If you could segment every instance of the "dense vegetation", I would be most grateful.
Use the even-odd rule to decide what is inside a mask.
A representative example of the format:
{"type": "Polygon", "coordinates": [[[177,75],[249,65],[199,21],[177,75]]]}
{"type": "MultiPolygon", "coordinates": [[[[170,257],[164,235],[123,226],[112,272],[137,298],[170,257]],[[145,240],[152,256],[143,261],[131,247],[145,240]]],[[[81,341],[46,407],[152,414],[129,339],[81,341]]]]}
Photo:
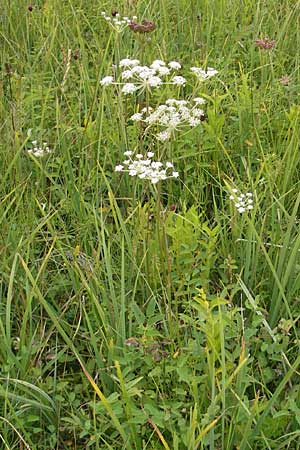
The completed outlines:
{"type": "Polygon", "coordinates": [[[126,0],[120,1],[48,0],[2,0],[0,15],[0,167],[0,239],[0,449],[22,449],[201,450],[300,449],[300,235],[299,231],[300,177],[300,123],[299,90],[300,2],[288,0],[126,0]],[[160,104],[173,117],[148,119],[160,104]],[[139,59],[142,70],[123,75],[137,65],[123,59],[139,59]],[[136,86],[136,75],[147,82],[136,86]],[[126,23],[117,23],[124,15],[126,23]]]}

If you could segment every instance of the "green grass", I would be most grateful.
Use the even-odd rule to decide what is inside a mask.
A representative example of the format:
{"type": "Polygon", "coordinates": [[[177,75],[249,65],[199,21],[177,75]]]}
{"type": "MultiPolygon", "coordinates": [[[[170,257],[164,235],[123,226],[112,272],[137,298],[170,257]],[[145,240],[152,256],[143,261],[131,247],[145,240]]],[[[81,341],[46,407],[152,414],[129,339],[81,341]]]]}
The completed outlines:
{"type": "Polygon", "coordinates": [[[231,450],[300,449],[300,386],[299,382],[300,254],[299,214],[300,194],[299,21],[300,1],[176,0],[125,0],[112,5],[122,14],[155,21],[156,30],[143,36],[128,29],[117,36],[101,16],[101,11],[112,12],[111,2],[40,0],[32,3],[32,12],[26,0],[4,0],[0,14],[0,306],[0,448],[42,450],[54,449],[173,450],[231,450]],[[101,87],[100,82],[122,58],[137,58],[147,65],[156,59],[180,61],[187,84],[180,88],[168,85],[148,95],[123,96],[115,86],[101,87]],[[157,106],[169,98],[188,99],[204,96],[206,119],[197,127],[178,132],[170,143],[161,143],[128,118],[146,104],[157,106]],[[153,184],[113,171],[127,149],[156,153],[154,157],[172,161],[180,177],[153,184]],[[228,195],[233,188],[253,193],[254,210],[240,215],[228,195]],[[217,68],[218,76],[199,84],[188,70],[192,66],[217,68]],[[32,140],[49,143],[52,153],[40,159],[28,153],[32,140]],[[274,49],[259,49],[254,40],[267,37],[276,41],[274,49]],[[286,84],[280,80],[286,75],[290,77],[286,84]]]}

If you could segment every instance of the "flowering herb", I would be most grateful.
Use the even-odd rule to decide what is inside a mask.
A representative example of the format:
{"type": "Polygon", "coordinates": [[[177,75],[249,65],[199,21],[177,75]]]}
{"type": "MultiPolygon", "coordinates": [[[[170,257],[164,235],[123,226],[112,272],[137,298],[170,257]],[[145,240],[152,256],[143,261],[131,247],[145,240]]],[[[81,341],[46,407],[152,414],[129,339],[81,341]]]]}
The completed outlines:
{"type": "Polygon", "coordinates": [[[51,153],[52,151],[49,147],[47,142],[44,142],[40,144],[39,145],[38,141],[34,140],[35,141],[31,141],[33,147],[27,150],[27,153],[39,158],[51,153]]]}
{"type": "Polygon", "coordinates": [[[157,184],[159,181],[164,180],[171,178],[179,178],[179,173],[173,170],[174,168],[173,163],[167,161],[164,165],[162,162],[153,160],[154,152],[148,152],[145,156],[141,154],[137,154],[134,156],[132,151],[128,151],[124,152],[124,156],[128,158],[114,168],[116,172],[127,172],[131,176],[136,176],[141,179],[151,181],[152,184],[157,184]]]}
{"type": "Polygon", "coordinates": [[[132,19],[131,19],[126,16],[121,16],[117,11],[113,11],[111,16],[107,15],[105,11],[104,10],[101,14],[101,15],[105,21],[109,24],[112,29],[118,33],[122,33],[129,25],[132,21],[137,19],[137,17],[133,15],[132,19]]]}
{"type": "Polygon", "coordinates": [[[126,58],[121,60],[118,66],[123,69],[121,76],[122,82],[116,82],[112,76],[106,76],[99,82],[103,86],[107,86],[111,84],[122,85],[121,92],[126,95],[131,94],[137,91],[142,92],[146,90],[151,91],[151,89],[160,87],[164,84],[170,84],[179,86],[183,86],[186,82],[185,78],[177,75],[173,76],[173,72],[179,70],[182,66],[176,61],[172,61],[168,64],[161,60],[156,60],[149,66],[141,65],[139,60],[126,58]],[[165,80],[166,76],[169,79],[165,80]]]}
{"type": "Polygon", "coordinates": [[[195,67],[191,67],[190,70],[195,74],[199,81],[204,81],[216,75],[218,72],[216,69],[209,67],[205,70],[201,68],[195,67]]]}
{"type": "Polygon", "coordinates": [[[228,198],[233,201],[235,206],[240,214],[241,214],[248,210],[248,211],[253,209],[254,208],[253,203],[253,194],[249,192],[245,194],[242,193],[238,191],[239,190],[235,188],[231,190],[232,194],[228,198]]]}
{"type": "Polygon", "coordinates": [[[204,111],[198,106],[205,104],[205,99],[198,97],[191,102],[184,100],[168,99],[165,104],[159,105],[155,110],[148,108],[143,108],[141,112],[135,114],[129,118],[133,121],[144,122],[148,127],[155,126],[163,127],[164,129],[156,135],[156,138],[161,141],[168,141],[177,129],[177,131],[185,127],[195,127],[200,124],[205,116],[204,111]]]}

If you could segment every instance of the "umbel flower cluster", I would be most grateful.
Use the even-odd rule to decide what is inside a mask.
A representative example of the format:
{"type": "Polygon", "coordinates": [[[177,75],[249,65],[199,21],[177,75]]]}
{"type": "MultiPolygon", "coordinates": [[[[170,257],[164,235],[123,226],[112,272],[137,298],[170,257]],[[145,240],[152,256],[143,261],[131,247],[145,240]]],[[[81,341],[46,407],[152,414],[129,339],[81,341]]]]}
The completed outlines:
{"type": "MultiPolygon", "coordinates": [[[[150,66],[140,65],[140,61],[136,59],[129,59],[127,58],[120,61],[119,66],[123,71],[121,73],[121,82],[116,81],[113,76],[106,76],[99,82],[103,86],[107,86],[112,84],[117,85],[123,85],[121,90],[123,94],[131,94],[137,91],[140,93],[147,89],[149,91],[153,88],[157,88],[166,84],[180,86],[184,86],[188,80],[182,76],[178,75],[174,75],[174,71],[177,71],[181,69],[181,64],[175,60],[168,63],[161,60],[155,60],[150,66]]],[[[218,71],[210,67],[205,70],[197,67],[191,67],[190,71],[195,74],[199,81],[204,81],[212,77],[218,73],[218,71]]]]}
{"type": "Polygon", "coordinates": [[[27,153],[31,154],[34,156],[39,158],[51,153],[52,152],[47,142],[40,143],[39,144],[37,140],[32,140],[34,141],[31,141],[33,147],[27,150],[27,153]]]}
{"type": "Polygon", "coordinates": [[[154,154],[153,152],[147,152],[146,156],[139,154],[133,155],[132,151],[129,150],[124,152],[124,156],[128,158],[114,168],[116,172],[127,172],[131,177],[136,176],[141,179],[151,181],[152,184],[155,184],[162,180],[165,180],[169,178],[178,178],[179,173],[173,170],[174,168],[173,163],[167,161],[164,165],[162,162],[153,160],[154,154]]]}
{"type": "Polygon", "coordinates": [[[122,17],[117,11],[110,16],[104,11],[102,11],[101,15],[106,22],[110,25],[112,29],[118,33],[120,33],[124,31],[124,29],[128,27],[133,21],[137,19],[137,16],[133,16],[132,19],[126,16],[122,17]]]}
{"type": "Polygon", "coordinates": [[[172,61],[167,64],[161,60],[155,60],[150,66],[140,65],[140,61],[136,59],[121,59],[119,66],[122,70],[121,75],[122,82],[116,82],[112,76],[106,76],[99,82],[103,87],[112,84],[123,85],[121,90],[123,94],[131,94],[137,91],[142,92],[146,90],[150,91],[153,88],[157,88],[165,84],[171,84],[180,86],[186,84],[186,80],[183,76],[174,75],[174,71],[178,71],[182,66],[176,61],[172,61]]]}
{"type": "Polygon", "coordinates": [[[199,105],[203,105],[206,101],[201,97],[196,97],[191,102],[184,100],[168,99],[165,104],[160,105],[154,110],[151,108],[144,108],[139,112],[130,117],[132,121],[143,122],[150,127],[157,126],[165,129],[156,134],[156,138],[162,142],[167,141],[171,138],[175,131],[187,126],[194,127],[200,124],[204,120],[205,116],[203,109],[199,108],[199,105]]]}
{"type": "Polygon", "coordinates": [[[244,194],[238,191],[238,189],[234,188],[233,190],[232,188],[232,193],[229,197],[229,199],[233,201],[234,205],[241,214],[248,210],[248,211],[253,209],[253,194],[249,192],[248,192],[244,194]]]}
{"type": "Polygon", "coordinates": [[[191,67],[190,70],[195,74],[199,81],[204,81],[218,74],[218,72],[216,69],[209,67],[206,70],[201,68],[195,67],[191,67]]]}

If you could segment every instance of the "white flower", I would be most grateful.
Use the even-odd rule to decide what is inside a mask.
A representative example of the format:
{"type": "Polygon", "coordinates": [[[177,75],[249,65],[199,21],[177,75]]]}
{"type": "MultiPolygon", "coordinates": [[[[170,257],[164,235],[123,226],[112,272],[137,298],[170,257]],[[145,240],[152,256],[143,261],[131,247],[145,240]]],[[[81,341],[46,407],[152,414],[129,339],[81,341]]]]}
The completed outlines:
{"type": "Polygon", "coordinates": [[[135,121],[142,121],[143,119],[143,114],[141,113],[137,113],[133,114],[130,118],[130,120],[135,121]]]}
{"type": "Polygon", "coordinates": [[[170,69],[164,66],[161,66],[157,68],[157,72],[160,76],[164,76],[170,74],[170,69]]]}
{"type": "MultiPolygon", "coordinates": [[[[103,18],[115,32],[120,33],[122,33],[127,27],[131,21],[127,16],[122,17],[119,13],[116,13],[114,17],[111,17],[107,15],[105,11],[101,11],[101,15],[103,18]]],[[[134,20],[134,19],[135,18],[131,19],[134,20]]]]}
{"type": "Polygon", "coordinates": [[[156,126],[166,128],[156,134],[156,138],[162,142],[164,142],[170,139],[173,131],[181,129],[188,126],[193,127],[200,125],[202,119],[205,114],[203,110],[197,107],[197,102],[192,103],[185,100],[178,100],[171,98],[166,100],[166,104],[159,105],[155,110],[150,110],[150,108],[143,108],[141,112],[133,116],[134,119],[143,121],[150,127],[155,125],[156,126]]]}
{"type": "Polygon", "coordinates": [[[126,156],[130,156],[134,153],[130,150],[128,150],[124,152],[124,155],[126,156]]]}
{"type": "Polygon", "coordinates": [[[233,192],[229,195],[229,199],[233,201],[234,205],[237,209],[237,211],[241,214],[248,210],[249,211],[253,209],[254,209],[252,196],[254,195],[248,191],[245,195],[237,190],[239,189],[234,188],[230,191],[233,192]]]}
{"type": "Polygon", "coordinates": [[[170,139],[171,135],[171,130],[169,129],[167,129],[163,131],[158,133],[156,136],[156,137],[159,141],[164,142],[170,139]]]}
{"type": "Polygon", "coordinates": [[[126,83],[122,88],[122,93],[126,94],[124,95],[131,94],[137,90],[139,88],[133,83],[126,83]]]}
{"type": "Polygon", "coordinates": [[[171,106],[176,105],[178,104],[178,100],[171,98],[172,99],[167,99],[165,103],[167,104],[165,105],[171,106]]]}
{"type": "Polygon", "coordinates": [[[119,67],[132,67],[137,66],[140,62],[140,61],[136,59],[132,59],[124,58],[126,59],[122,59],[119,64],[119,67]]]}
{"type": "Polygon", "coordinates": [[[197,97],[192,100],[198,105],[207,103],[206,102],[206,100],[204,98],[200,97],[197,97]]]}
{"type": "Polygon", "coordinates": [[[153,152],[147,152],[147,158],[140,154],[136,154],[135,159],[132,158],[128,161],[123,161],[123,164],[120,164],[115,167],[115,171],[120,172],[128,172],[129,176],[136,176],[141,179],[146,180],[150,180],[154,185],[160,181],[170,178],[176,178],[179,176],[178,172],[172,171],[170,174],[169,170],[173,168],[173,164],[168,161],[165,165],[160,161],[153,161],[150,159],[154,156],[153,152]],[[129,167],[124,168],[124,165],[129,167]]]}
{"type": "Polygon", "coordinates": [[[107,76],[103,78],[100,82],[101,86],[107,86],[113,83],[114,78],[111,76],[107,76]]]}
{"type": "Polygon", "coordinates": [[[133,75],[131,70],[126,70],[122,72],[121,76],[123,80],[127,80],[131,78],[132,76],[133,75]]]}
{"type": "Polygon", "coordinates": [[[186,81],[186,79],[184,77],[180,76],[174,76],[172,80],[172,84],[177,85],[185,85],[186,81]]]}
{"type": "Polygon", "coordinates": [[[188,121],[189,125],[192,127],[194,127],[200,124],[201,122],[201,120],[199,118],[195,117],[190,117],[188,121]]]}
{"type": "Polygon", "coordinates": [[[195,67],[191,67],[190,69],[197,77],[200,81],[203,81],[210,78],[218,73],[218,71],[210,67],[207,68],[207,70],[205,70],[201,68],[195,67]]]}
{"type": "Polygon", "coordinates": [[[161,167],[162,167],[163,164],[159,161],[155,162],[154,160],[151,164],[151,167],[157,169],[161,167]]]}
{"type": "Polygon", "coordinates": [[[171,61],[171,63],[170,61],[168,65],[171,69],[175,70],[179,70],[181,67],[180,63],[179,63],[176,61],[171,61]]]}
{"type": "Polygon", "coordinates": [[[157,87],[161,85],[162,83],[162,81],[160,77],[156,76],[153,76],[148,79],[147,84],[152,87],[157,87]]]}
{"type": "Polygon", "coordinates": [[[37,158],[46,156],[48,154],[52,153],[52,151],[48,145],[48,143],[47,142],[43,142],[39,145],[37,140],[30,141],[32,142],[33,148],[28,149],[27,152],[27,153],[32,155],[37,158]]]}
{"type": "Polygon", "coordinates": [[[161,68],[159,67],[164,66],[167,64],[164,61],[160,60],[154,60],[152,64],[150,66],[151,68],[156,69],[161,68]]]}
{"type": "Polygon", "coordinates": [[[124,82],[118,82],[114,81],[113,77],[104,77],[100,83],[104,86],[111,84],[121,85],[121,92],[125,94],[130,94],[138,90],[140,93],[146,90],[150,92],[152,88],[157,88],[164,84],[171,84],[179,86],[185,85],[186,79],[181,76],[174,76],[173,78],[165,80],[165,77],[169,76],[172,70],[177,70],[182,66],[176,61],[171,61],[167,66],[165,62],[161,60],[155,60],[150,66],[140,65],[140,61],[136,59],[125,58],[120,61],[119,66],[121,69],[125,69],[121,72],[121,78],[124,82]]]}
{"type": "Polygon", "coordinates": [[[194,108],[192,111],[194,117],[200,118],[204,116],[205,114],[203,110],[198,108],[194,108]]]}

